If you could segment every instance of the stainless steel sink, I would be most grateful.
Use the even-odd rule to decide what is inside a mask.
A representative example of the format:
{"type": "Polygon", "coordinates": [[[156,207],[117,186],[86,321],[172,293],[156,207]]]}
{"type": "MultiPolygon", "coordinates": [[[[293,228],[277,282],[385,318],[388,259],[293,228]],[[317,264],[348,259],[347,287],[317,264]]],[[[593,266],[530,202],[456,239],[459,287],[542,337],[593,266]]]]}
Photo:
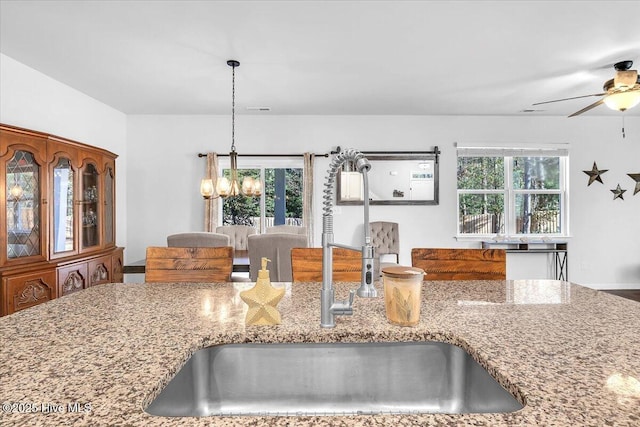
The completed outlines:
{"type": "Polygon", "coordinates": [[[446,343],[427,342],[349,343],[226,344],[205,348],[195,353],[146,410],[150,414],[164,416],[259,415],[320,415],[432,413],[476,413],[516,411],[524,407],[491,377],[486,370],[461,348],[446,343]]]}

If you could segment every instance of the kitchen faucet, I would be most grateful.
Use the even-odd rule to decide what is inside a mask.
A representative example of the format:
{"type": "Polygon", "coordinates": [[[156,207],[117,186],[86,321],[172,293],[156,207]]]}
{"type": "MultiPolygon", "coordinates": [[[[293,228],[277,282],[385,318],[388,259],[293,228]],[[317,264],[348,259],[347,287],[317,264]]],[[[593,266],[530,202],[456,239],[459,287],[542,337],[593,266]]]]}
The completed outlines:
{"type": "Polygon", "coordinates": [[[370,163],[362,153],[355,149],[349,148],[338,153],[333,159],[329,166],[326,179],[323,200],[322,267],[321,314],[321,327],[328,328],[335,327],[335,315],[353,315],[353,301],[355,292],[359,297],[374,297],[378,295],[373,283],[374,259],[369,227],[369,209],[368,172],[371,167],[370,163]],[[362,174],[363,178],[364,219],[363,227],[364,231],[364,243],[360,248],[343,244],[334,243],[332,206],[334,199],[335,178],[340,168],[345,161],[351,161],[355,163],[356,170],[362,174]],[[351,290],[348,300],[338,301],[334,300],[332,247],[337,247],[360,251],[362,259],[361,284],[357,291],[351,290]]]}

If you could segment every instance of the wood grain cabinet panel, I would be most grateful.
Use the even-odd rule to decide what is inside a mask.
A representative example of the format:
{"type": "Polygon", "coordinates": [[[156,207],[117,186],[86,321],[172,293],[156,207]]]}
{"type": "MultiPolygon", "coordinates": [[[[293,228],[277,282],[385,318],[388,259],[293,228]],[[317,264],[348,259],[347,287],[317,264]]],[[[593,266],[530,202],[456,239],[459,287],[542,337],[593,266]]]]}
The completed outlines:
{"type": "Polygon", "coordinates": [[[3,279],[4,301],[3,311],[7,314],[11,314],[16,312],[51,300],[57,297],[56,282],[56,270],[47,270],[32,273],[10,276],[3,279]]]}
{"type": "Polygon", "coordinates": [[[58,269],[58,296],[64,296],[81,290],[86,288],[88,283],[88,276],[87,272],[88,270],[87,263],[77,263],[70,266],[60,267],[58,269]]]}
{"type": "Polygon", "coordinates": [[[124,276],[123,270],[124,262],[123,251],[120,247],[112,256],[111,262],[112,270],[112,282],[119,283],[123,282],[124,276]]]}
{"type": "Polygon", "coordinates": [[[94,259],[88,262],[89,274],[89,281],[88,285],[89,287],[112,282],[111,256],[105,256],[98,258],[94,259]]]}

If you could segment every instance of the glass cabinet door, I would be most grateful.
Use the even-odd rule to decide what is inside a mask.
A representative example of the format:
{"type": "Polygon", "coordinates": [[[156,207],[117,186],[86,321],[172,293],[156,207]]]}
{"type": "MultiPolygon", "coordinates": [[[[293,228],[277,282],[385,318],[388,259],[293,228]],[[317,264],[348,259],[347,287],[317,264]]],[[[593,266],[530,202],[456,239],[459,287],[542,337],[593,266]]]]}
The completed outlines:
{"type": "Polygon", "coordinates": [[[105,245],[109,245],[115,243],[114,234],[114,170],[109,167],[106,172],[105,177],[104,197],[106,202],[104,202],[105,208],[104,212],[105,218],[105,231],[104,235],[105,245]]]}
{"type": "Polygon", "coordinates": [[[81,218],[82,224],[82,249],[93,247],[99,245],[100,216],[99,203],[100,198],[99,191],[99,174],[95,164],[89,163],[83,170],[81,182],[82,199],[81,200],[82,214],[81,218]]]}
{"type": "Polygon", "coordinates": [[[27,151],[17,150],[7,164],[6,169],[6,210],[7,244],[7,258],[12,259],[40,255],[41,242],[40,238],[41,210],[40,201],[41,197],[40,190],[40,169],[34,158],[33,154],[27,151]]]}
{"type": "Polygon", "coordinates": [[[54,254],[72,251],[74,250],[74,237],[75,233],[74,220],[74,173],[69,159],[65,158],[60,158],[53,169],[53,222],[51,226],[53,231],[53,240],[51,243],[52,250],[54,254]]]}

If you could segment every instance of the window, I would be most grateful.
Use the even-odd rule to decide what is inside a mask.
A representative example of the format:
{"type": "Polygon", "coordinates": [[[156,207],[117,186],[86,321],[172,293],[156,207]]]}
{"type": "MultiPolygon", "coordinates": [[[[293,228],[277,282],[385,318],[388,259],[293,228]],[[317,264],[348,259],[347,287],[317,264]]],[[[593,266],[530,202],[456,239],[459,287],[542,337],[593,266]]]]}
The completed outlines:
{"type": "Polygon", "coordinates": [[[568,236],[567,182],[568,170],[568,157],[566,149],[551,148],[547,149],[520,149],[476,147],[466,148],[458,147],[457,159],[458,236],[483,236],[500,234],[510,236],[522,235],[529,236],[568,236]]]}
{"type": "Polygon", "coordinates": [[[303,168],[268,168],[264,170],[265,182],[265,225],[270,226],[283,224],[292,225],[302,225],[303,199],[303,168]]]}
{"type": "MultiPolygon", "coordinates": [[[[264,185],[264,189],[261,197],[234,197],[223,199],[222,204],[222,225],[249,225],[255,227],[258,232],[270,226],[283,224],[294,225],[302,225],[303,195],[303,172],[300,159],[269,159],[266,166],[242,169],[238,169],[238,178],[241,183],[244,176],[250,176],[256,179],[261,179],[264,185]]],[[[230,177],[230,170],[227,168],[222,170],[226,177],[230,177]]]]}

